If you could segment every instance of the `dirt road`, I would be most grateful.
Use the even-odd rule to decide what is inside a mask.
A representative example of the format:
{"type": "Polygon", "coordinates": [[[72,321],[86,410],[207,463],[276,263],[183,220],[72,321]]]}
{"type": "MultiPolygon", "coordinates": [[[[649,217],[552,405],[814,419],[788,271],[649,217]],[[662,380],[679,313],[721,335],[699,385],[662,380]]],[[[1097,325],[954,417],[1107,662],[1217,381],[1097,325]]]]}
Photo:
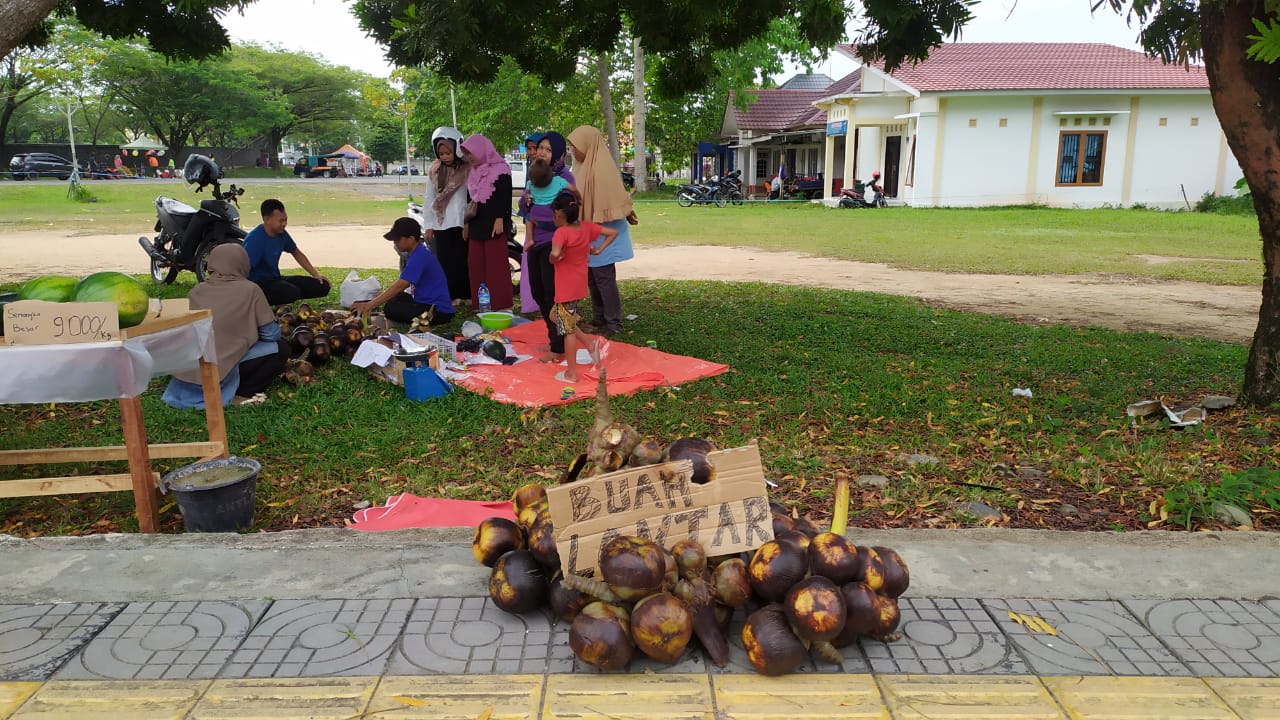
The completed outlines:
{"type": "MultiPolygon", "coordinates": [[[[882,264],[833,260],[786,252],[767,252],[755,249],[702,246],[639,247],[636,259],[619,265],[619,279],[688,279],[738,281],[742,280],[809,285],[914,296],[938,306],[1001,315],[1029,322],[1108,327],[1247,343],[1256,327],[1261,288],[1224,286],[1184,282],[1162,282],[1092,276],[1029,276],[945,273],[896,269],[882,264]]],[[[74,235],[53,230],[0,233],[0,282],[11,282],[46,273],[81,275],[101,270],[141,273],[148,267],[135,235],[74,235]]],[[[382,238],[383,227],[329,225],[315,228],[291,227],[291,231],[317,267],[390,268],[394,263],[392,251],[382,238]]]]}

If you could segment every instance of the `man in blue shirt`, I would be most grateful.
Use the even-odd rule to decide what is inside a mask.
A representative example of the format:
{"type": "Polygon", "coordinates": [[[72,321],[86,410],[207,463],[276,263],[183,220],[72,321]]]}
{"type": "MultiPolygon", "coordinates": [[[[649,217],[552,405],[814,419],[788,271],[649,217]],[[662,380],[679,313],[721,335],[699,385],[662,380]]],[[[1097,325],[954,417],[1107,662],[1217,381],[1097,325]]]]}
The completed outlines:
{"type": "Polygon", "coordinates": [[[385,315],[390,320],[401,323],[410,323],[414,318],[431,311],[429,325],[435,326],[449,323],[455,316],[447,282],[442,266],[423,241],[421,227],[413,218],[403,217],[396,220],[390,231],[383,236],[392,243],[398,253],[409,254],[405,266],[397,280],[388,288],[372,300],[353,303],[350,310],[359,315],[366,315],[374,309],[385,304],[385,315]]]}
{"type": "Polygon", "coordinates": [[[282,202],[276,198],[262,201],[260,208],[262,223],[248,234],[243,243],[250,260],[249,279],[260,286],[271,305],[289,304],[300,299],[326,297],[331,289],[330,281],[319,273],[286,230],[288,217],[282,202]],[[282,276],[279,270],[279,257],[284,252],[290,253],[301,267],[308,272],[309,276],[282,276]]]}

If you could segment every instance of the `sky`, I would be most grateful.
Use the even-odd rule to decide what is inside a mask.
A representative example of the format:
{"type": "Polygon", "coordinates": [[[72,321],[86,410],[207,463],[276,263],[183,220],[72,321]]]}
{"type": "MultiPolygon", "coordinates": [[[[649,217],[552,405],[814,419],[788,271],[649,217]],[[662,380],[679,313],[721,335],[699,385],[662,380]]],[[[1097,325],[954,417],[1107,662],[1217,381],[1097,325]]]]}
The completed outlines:
{"type": "MultiPolygon", "coordinates": [[[[234,11],[223,17],[223,23],[234,41],[250,41],[318,54],[332,64],[343,65],[380,77],[386,77],[393,68],[383,59],[381,46],[362,33],[344,0],[258,0],[241,14],[234,11]]],[[[1123,16],[1101,9],[1096,17],[1089,12],[1091,0],[982,0],[975,8],[975,18],[963,31],[961,40],[971,42],[1100,42],[1137,49],[1137,28],[1127,28],[1123,16]]],[[[813,69],[837,79],[857,66],[847,58],[837,57],[813,69]]],[[[783,81],[798,69],[791,68],[775,80],[783,81]]],[[[856,21],[849,26],[851,39],[860,26],[856,21]]]]}

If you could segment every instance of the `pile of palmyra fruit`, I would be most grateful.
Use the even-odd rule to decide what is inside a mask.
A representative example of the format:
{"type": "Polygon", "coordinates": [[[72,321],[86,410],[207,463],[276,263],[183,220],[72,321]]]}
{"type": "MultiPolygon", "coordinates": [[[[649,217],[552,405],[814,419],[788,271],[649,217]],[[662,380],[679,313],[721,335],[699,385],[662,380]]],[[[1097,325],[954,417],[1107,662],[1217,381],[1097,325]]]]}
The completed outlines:
{"type": "MultiPolygon", "coordinates": [[[[604,671],[624,670],[636,651],[668,665],[681,659],[694,637],[714,664],[724,667],[730,657],[726,632],[739,607],[747,612],[741,639],[753,668],[764,675],[782,675],[796,670],[812,652],[823,662],[842,663],[841,649],[864,637],[885,642],[895,641],[900,617],[897,599],[909,586],[908,566],[896,552],[888,548],[856,546],[844,536],[850,495],[847,481],[838,481],[831,530],[821,533],[810,521],[791,517],[781,505],[773,504],[774,538],[750,553],[709,559],[699,543],[684,538],[665,548],[646,538],[618,535],[601,546],[598,579],[562,574],[545,488],[535,483],[519,488],[512,499],[516,522],[503,518],[487,518],[476,530],[472,547],[476,559],[493,570],[487,587],[494,602],[508,613],[537,612],[548,606],[555,617],[570,624],[569,643],[577,658],[604,671]]],[[[587,454],[580,456],[565,479],[571,481],[577,471],[593,473],[678,458],[695,460],[693,482],[708,482],[715,473],[704,457],[713,447],[702,439],[680,438],[664,450],[651,440],[641,441],[631,427],[612,421],[606,396],[601,395],[587,454]],[[644,446],[647,457],[636,460],[633,448],[644,446]]]]}

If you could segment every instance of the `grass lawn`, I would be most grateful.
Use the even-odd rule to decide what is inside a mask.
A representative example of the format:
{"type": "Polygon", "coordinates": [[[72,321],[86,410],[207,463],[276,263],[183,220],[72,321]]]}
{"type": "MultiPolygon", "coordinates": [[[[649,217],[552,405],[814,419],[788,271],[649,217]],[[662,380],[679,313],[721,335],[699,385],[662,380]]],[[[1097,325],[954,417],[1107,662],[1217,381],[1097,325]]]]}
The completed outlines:
{"type": "MultiPolygon", "coordinates": [[[[623,285],[628,311],[639,315],[622,340],[731,364],[729,373],[679,387],[615,399],[615,412],[645,434],[669,440],[682,435],[703,435],[724,448],[757,441],[777,497],[819,521],[827,519],[832,482],[838,474],[885,476],[886,487],[857,487],[852,522],[863,526],[938,527],[974,525],[1137,530],[1159,519],[1167,491],[1176,500],[1166,526],[1213,526],[1206,503],[1222,494],[1220,480],[1248,469],[1279,467],[1280,418],[1237,409],[1215,414],[1202,426],[1175,432],[1154,421],[1131,428],[1123,408],[1131,401],[1155,397],[1191,403],[1206,393],[1232,394],[1239,383],[1246,349],[1231,344],[1108,331],[1029,326],[997,318],[932,309],[913,299],[853,292],[742,283],[632,282],[623,285]],[[979,501],[1004,513],[998,520],[979,520],[970,501],[979,501]],[[910,467],[905,456],[928,454],[937,461],[910,467]],[[1010,396],[1013,387],[1031,387],[1032,400],[1010,396]],[[1019,476],[1019,466],[1040,471],[1019,476]]],[[[567,461],[583,450],[594,407],[588,402],[542,411],[523,411],[463,390],[424,405],[406,401],[401,391],[345,364],[330,364],[313,387],[275,386],[268,404],[226,409],[232,451],[262,461],[256,520],[261,530],[341,525],[362,499],[378,503],[394,492],[473,499],[503,498],[529,480],[555,481],[567,461]]],[[[0,532],[23,536],[136,530],[129,493],[0,500],[0,532]]],[[[0,448],[119,444],[117,405],[100,402],[74,405],[0,406],[0,448]]],[[[159,401],[160,380],[143,399],[152,443],[188,440],[202,429],[202,413],[173,411],[159,401]]],[[[1222,498],[1255,511],[1261,529],[1280,529],[1275,510],[1273,469],[1222,498]]],[[[0,468],[0,478],[126,470],[122,462],[93,465],[0,468]]],[[[182,528],[176,510],[166,497],[161,521],[169,531],[182,528]]],[[[156,468],[164,472],[183,463],[163,460],[156,468]]]]}
{"type": "MultiPolygon", "coordinates": [[[[704,244],[752,246],[772,250],[789,250],[826,257],[881,262],[905,268],[960,272],[1032,274],[1112,274],[1164,280],[1186,280],[1236,285],[1259,285],[1262,269],[1257,221],[1250,216],[1124,209],[1074,210],[1027,207],[966,209],[919,209],[900,207],[865,211],[832,209],[805,203],[755,203],[740,207],[678,207],[668,194],[636,201],[641,223],[632,233],[638,245],[704,244]]],[[[206,198],[181,182],[94,181],[86,184],[100,202],[68,202],[64,185],[0,182],[0,244],[6,229],[74,228],[79,233],[145,233],[154,225],[154,198],[162,192],[190,203],[206,198]]],[[[241,202],[244,226],[258,223],[257,206],[268,196],[285,200],[293,228],[330,224],[364,224],[380,226],[403,214],[408,191],[421,195],[421,182],[360,184],[340,180],[300,182],[289,180],[248,184],[241,202]]]]}
{"type": "MultiPolygon", "coordinates": [[[[614,401],[617,415],[658,439],[700,434],[723,448],[757,441],[778,497],[816,520],[826,519],[832,480],[839,474],[885,476],[887,486],[857,489],[852,522],[866,526],[932,527],[981,524],[1095,530],[1217,526],[1211,507],[1216,500],[1251,509],[1262,529],[1280,530],[1280,417],[1238,409],[1213,414],[1204,425],[1175,432],[1154,421],[1131,427],[1124,408],[1135,400],[1158,397],[1188,405],[1207,393],[1234,395],[1240,384],[1247,349],[1233,344],[1097,330],[1028,326],[997,318],[932,309],[915,300],[863,293],[745,283],[632,282],[622,285],[627,312],[639,315],[622,340],[729,364],[733,370],[718,377],[614,401]],[[973,500],[1001,510],[997,520],[976,518],[973,500]],[[927,453],[938,461],[909,466],[904,457],[927,453]],[[1010,396],[1013,387],[1031,387],[1032,400],[1010,396]]],[[[256,521],[261,529],[340,525],[362,499],[377,503],[397,492],[479,499],[502,498],[530,479],[554,482],[566,462],[582,450],[594,410],[589,402],[538,412],[502,405],[465,391],[419,405],[347,364],[322,368],[320,383],[305,388],[276,385],[268,405],[227,408],[231,450],[263,462],[256,521]]],[[[1079,211],[1036,208],[837,210],[798,204],[679,209],[673,202],[641,200],[637,243],[743,245],[957,272],[1089,273],[1255,285],[1261,271],[1256,220],[1245,217],[1112,209],[1079,211]],[[1154,264],[1137,256],[1145,254],[1188,259],[1154,264]]],[[[200,200],[183,184],[92,182],[99,203],[67,203],[64,186],[0,183],[0,233],[76,222],[88,232],[131,232],[151,225],[156,192],[200,200]]],[[[283,182],[251,185],[243,198],[247,225],[262,197],[284,197],[294,226],[340,223],[383,224],[403,212],[403,186],[283,182]]],[[[114,403],[99,403],[46,406],[0,406],[0,449],[121,443],[114,403]]],[[[137,529],[128,493],[0,500],[0,532],[18,535],[65,534],[137,529]]],[[[186,441],[202,427],[202,414],[170,410],[159,401],[160,380],[143,399],[152,442],[186,441]]],[[[125,470],[122,462],[95,466],[0,468],[0,478],[125,470]]],[[[185,296],[192,278],[186,273],[164,296],[185,296]]],[[[182,525],[170,502],[162,519],[172,531],[182,525]]],[[[329,277],[345,277],[347,268],[324,268],[329,277]]]]}

